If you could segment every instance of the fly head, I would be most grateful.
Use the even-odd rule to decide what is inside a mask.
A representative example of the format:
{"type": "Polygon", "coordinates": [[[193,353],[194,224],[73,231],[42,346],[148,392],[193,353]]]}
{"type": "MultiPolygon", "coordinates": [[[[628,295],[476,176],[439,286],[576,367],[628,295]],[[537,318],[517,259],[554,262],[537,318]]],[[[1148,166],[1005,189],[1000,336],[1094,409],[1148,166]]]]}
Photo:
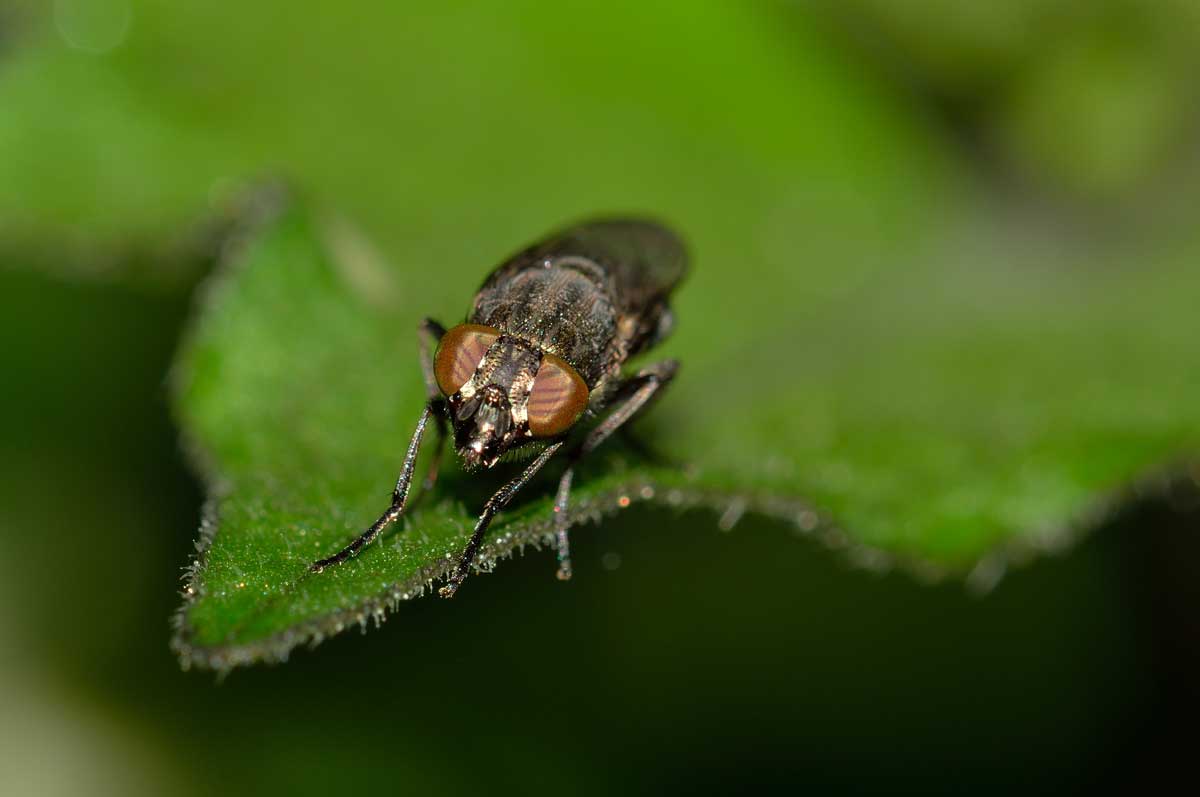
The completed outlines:
{"type": "Polygon", "coordinates": [[[539,438],[560,437],[574,424],[588,405],[589,389],[576,371],[562,359],[521,338],[503,334],[493,328],[475,324],[462,324],[448,331],[439,345],[434,364],[437,383],[447,400],[457,450],[466,468],[491,467],[508,451],[539,438]]]}

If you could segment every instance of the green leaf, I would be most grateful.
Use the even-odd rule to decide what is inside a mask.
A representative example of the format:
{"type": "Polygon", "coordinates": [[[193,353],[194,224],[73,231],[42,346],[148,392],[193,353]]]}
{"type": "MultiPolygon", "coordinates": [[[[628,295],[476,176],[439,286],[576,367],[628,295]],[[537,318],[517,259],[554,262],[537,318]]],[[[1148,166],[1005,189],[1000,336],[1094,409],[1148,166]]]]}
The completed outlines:
{"type": "MultiPolygon", "coordinates": [[[[62,270],[100,276],[125,273],[127,241],[159,243],[264,168],[283,174],[362,224],[391,264],[353,234],[298,208],[242,249],[202,310],[180,362],[179,414],[213,486],[204,555],[177,641],[185,660],[218,665],[283,654],[295,643],[355,621],[436,572],[418,554],[453,553],[491,485],[453,473],[408,523],[350,566],[301,581],[304,563],[355,535],[383,507],[420,404],[413,327],[423,314],[454,321],[487,269],[508,251],[569,220],[598,212],[647,211],[671,220],[693,245],[696,271],[678,295],[679,329],[662,354],[683,359],[682,376],[636,431],[667,459],[687,463],[687,476],[614,445],[579,478],[577,508],[588,516],[616,509],[621,497],[714,505],[726,526],[743,510],[779,515],[874,568],[902,562],[926,575],[974,570],[984,584],[1014,555],[1060,547],[1125,490],[1196,452],[1197,244],[1043,248],[1028,229],[1005,229],[955,181],[958,154],[924,106],[846,56],[815,19],[789,5],[628,3],[380,4],[369,13],[348,4],[306,3],[284,29],[269,4],[137,4],[126,41],[105,55],[75,51],[48,17],[5,50],[0,80],[0,249],[33,250],[62,270]]],[[[544,484],[502,517],[493,539],[535,539],[546,520],[544,484]]],[[[163,282],[185,283],[188,271],[150,254],[163,282]]]]}
{"type": "MultiPolygon", "coordinates": [[[[1188,304],[1200,286],[1195,270],[1167,258],[1140,271],[965,269],[944,258],[873,277],[849,300],[810,314],[795,313],[796,295],[780,286],[764,290],[738,269],[698,267],[682,291],[729,298],[721,315],[686,314],[664,350],[685,364],[677,382],[638,428],[640,437],[683,469],[615,443],[580,473],[573,496],[572,523],[600,517],[641,499],[714,508],[709,534],[746,511],[775,515],[850,551],[857,562],[876,567],[902,561],[931,574],[966,571],[984,556],[1054,548],[1138,475],[1197,451],[1200,374],[1188,367],[1200,339],[1188,304]]],[[[423,400],[414,325],[422,299],[345,227],[294,204],[285,206],[244,240],[208,290],[178,366],[178,415],[207,471],[213,493],[175,644],[184,662],[224,668],[262,658],[283,659],[291,648],[382,617],[389,605],[420,595],[452,567],[484,498],[503,481],[496,473],[466,477],[453,467],[401,525],[347,564],[309,575],[307,566],[357,535],[383,508],[423,400]]],[[[480,560],[485,569],[516,550],[540,543],[550,531],[552,490],[544,480],[529,487],[495,522],[480,560]]],[[[468,296],[482,275],[468,266],[429,269],[428,279],[450,281],[468,296]]],[[[753,573],[729,573],[731,584],[753,573]]]]}

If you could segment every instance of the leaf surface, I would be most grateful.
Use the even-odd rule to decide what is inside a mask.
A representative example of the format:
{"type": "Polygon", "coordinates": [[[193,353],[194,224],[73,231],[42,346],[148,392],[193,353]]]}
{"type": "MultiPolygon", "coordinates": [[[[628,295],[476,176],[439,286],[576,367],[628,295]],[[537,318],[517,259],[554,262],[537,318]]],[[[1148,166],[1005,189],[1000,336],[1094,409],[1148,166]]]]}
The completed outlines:
{"type": "MultiPolygon", "coordinates": [[[[946,260],[879,278],[835,311],[796,317],[782,291],[756,292],[761,322],[685,318],[664,350],[685,364],[678,380],[637,428],[646,446],[615,442],[582,469],[573,493],[572,522],[597,518],[644,499],[714,509],[708,534],[746,511],[775,515],[850,551],[865,566],[885,567],[897,560],[933,573],[967,571],[989,552],[1053,550],[1136,478],[1196,451],[1198,374],[1178,365],[1194,345],[1185,288],[1200,288],[1190,270],[1166,262],[1140,273],[964,271],[946,260]]],[[[482,503],[504,476],[461,473],[453,466],[401,524],[350,562],[313,575],[306,568],[357,535],[382,509],[423,400],[415,331],[396,308],[419,300],[393,291],[394,276],[335,243],[346,230],[299,204],[289,204],[250,235],[208,289],[177,370],[179,416],[209,473],[214,493],[176,644],[185,661],[220,667],[285,655],[292,647],[380,617],[389,605],[421,594],[452,568],[482,503]]],[[[480,560],[485,569],[522,547],[548,541],[554,488],[544,478],[530,486],[494,523],[480,560]]],[[[687,290],[737,295],[739,273],[697,270],[687,290]]]]}

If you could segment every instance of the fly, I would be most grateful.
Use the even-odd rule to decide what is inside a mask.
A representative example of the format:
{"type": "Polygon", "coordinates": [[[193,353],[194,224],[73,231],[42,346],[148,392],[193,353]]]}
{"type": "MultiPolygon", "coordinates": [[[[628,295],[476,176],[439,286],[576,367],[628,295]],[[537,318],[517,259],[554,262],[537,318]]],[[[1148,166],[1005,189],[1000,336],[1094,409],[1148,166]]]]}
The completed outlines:
{"type": "Polygon", "coordinates": [[[452,598],[468,573],[491,520],[557,452],[565,449],[566,467],[559,481],[554,507],[559,579],[571,578],[571,566],[566,515],[575,465],[639,412],[676,374],[678,362],[666,359],[624,376],[621,369],[629,359],[659,343],[669,334],[675,322],[667,300],[687,271],[687,255],[681,240],[664,226],[639,219],[598,220],[570,228],[518,253],[492,272],[478,291],[466,321],[448,330],[428,317],[419,326],[421,362],[428,399],[408,447],[389,507],[366,531],[339,552],[310,566],[315,573],[350,559],[405,512],[420,444],[432,418],[438,439],[424,489],[435,483],[448,427],[452,427],[456,451],[466,471],[491,468],[508,452],[528,447],[538,452],[525,469],[488,499],[450,579],[438,593],[452,598]],[[572,441],[570,433],[584,417],[599,417],[601,421],[572,441]]]}

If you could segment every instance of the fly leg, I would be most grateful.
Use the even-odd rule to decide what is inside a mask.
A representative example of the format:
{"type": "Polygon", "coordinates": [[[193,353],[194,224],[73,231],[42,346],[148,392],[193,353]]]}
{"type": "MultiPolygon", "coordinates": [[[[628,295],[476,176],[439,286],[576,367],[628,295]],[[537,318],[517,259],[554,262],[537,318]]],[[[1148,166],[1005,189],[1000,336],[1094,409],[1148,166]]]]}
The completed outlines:
{"type": "Polygon", "coordinates": [[[433,352],[446,329],[434,319],[426,318],[419,323],[418,331],[421,366],[427,394],[427,404],[412,438],[387,511],[368,529],[345,548],[333,556],[314,563],[310,568],[314,572],[321,572],[324,568],[347,560],[372,541],[391,523],[399,517],[405,509],[417,456],[427,423],[433,416],[436,432],[436,446],[422,488],[422,494],[428,492],[435,484],[445,445],[447,421],[445,404],[435,379],[433,365],[433,352]]]}
{"type": "Polygon", "coordinates": [[[406,505],[416,460],[427,423],[436,410],[431,402],[425,408],[420,417],[407,451],[393,494],[391,505],[372,525],[356,539],[335,555],[315,562],[310,567],[311,571],[319,573],[326,567],[344,562],[354,556],[362,548],[374,540],[385,528],[402,514],[406,505]]]}
{"type": "Polygon", "coordinates": [[[545,464],[550,458],[564,444],[561,440],[546,447],[537,458],[527,466],[521,474],[506,484],[487,501],[477,522],[472,536],[461,556],[455,571],[446,584],[438,591],[442,598],[452,598],[468,573],[483,537],[492,519],[509,501],[545,464]]]}
{"type": "Polygon", "coordinates": [[[434,351],[446,331],[441,324],[430,318],[425,318],[420,323],[418,329],[420,348],[420,361],[427,394],[427,401],[434,409],[436,438],[435,447],[422,487],[421,495],[428,493],[436,483],[445,447],[445,441],[447,430],[447,414],[444,400],[435,378],[433,361],[434,351]]]}
{"type": "Polygon", "coordinates": [[[593,450],[643,408],[658,391],[669,383],[678,369],[678,361],[666,360],[643,369],[626,381],[618,391],[618,398],[612,410],[598,426],[591,430],[571,456],[569,465],[561,477],[554,506],[556,543],[559,565],[558,576],[559,580],[568,580],[572,574],[569,546],[567,512],[571,485],[575,466],[581,458],[593,450]]]}

